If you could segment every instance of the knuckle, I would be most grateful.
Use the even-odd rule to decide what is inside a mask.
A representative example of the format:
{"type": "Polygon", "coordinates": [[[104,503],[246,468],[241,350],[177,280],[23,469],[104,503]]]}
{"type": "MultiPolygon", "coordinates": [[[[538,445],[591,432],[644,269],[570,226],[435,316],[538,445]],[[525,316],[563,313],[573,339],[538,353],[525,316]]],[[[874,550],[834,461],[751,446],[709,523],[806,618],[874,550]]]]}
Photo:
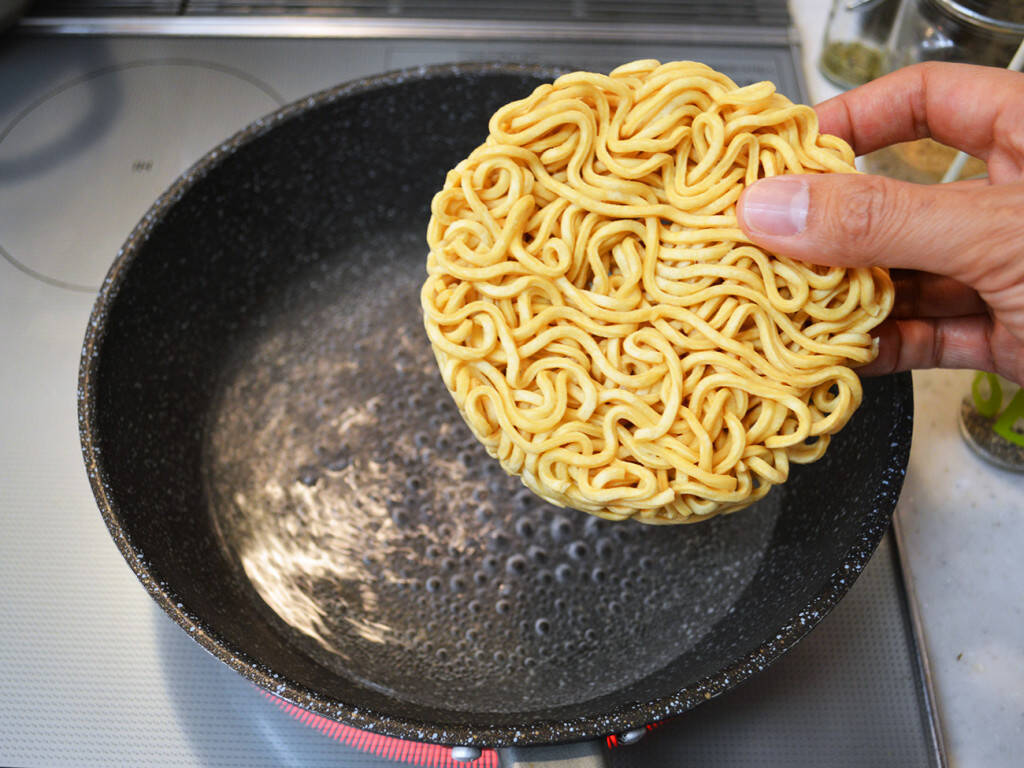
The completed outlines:
{"type": "MultiPolygon", "coordinates": [[[[1006,147],[1018,162],[1018,167],[1020,167],[1020,161],[1024,156],[1024,125],[1018,120],[1013,120],[1004,130],[999,124],[995,127],[1000,130],[999,143],[1006,147]]],[[[1024,111],[1019,115],[1014,117],[1024,116],[1024,111]]]]}
{"type": "Polygon", "coordinates": [[[944,77],[949,71],[949,63],[936,60],[928,60],[930,61],[919,62],[907,67],[908,72],[921,81],[920,91],[925,92],[928,81],[935,81],[944,77]]]}
{"type": "Polygon", "coordinates": [[[927,363],[927,368],[941,367],[946,358],[947,344],[946,325],[941,323],[937,323],[931,338],[931,345],[930,352],[927,363]]]}
{"type": "Polygon", "coordinates": [[[881,230],[888,214],[893,210],[893,199],[888,186],[882,178],[866,176],[858,179],[858,183],[849,185],[848,189],[838,193],[831,208],[831,229],[848,247],[857,249],[866,257],[874,254],[884,234],[881,230]]]}
{"type": "Polygon", "coordinates": [[[972,210],[972,226],[969,231],[972,236],[959,243],[959,253],[955,261],[956,271],[960,279],[985,294],[997,295],[1007,290],[1020,289],[1024,282],[1024,195],[1016,199],[1001,190],[998,197],[979,197],[971,207],[965,200],[965,210],[972,210]]]}

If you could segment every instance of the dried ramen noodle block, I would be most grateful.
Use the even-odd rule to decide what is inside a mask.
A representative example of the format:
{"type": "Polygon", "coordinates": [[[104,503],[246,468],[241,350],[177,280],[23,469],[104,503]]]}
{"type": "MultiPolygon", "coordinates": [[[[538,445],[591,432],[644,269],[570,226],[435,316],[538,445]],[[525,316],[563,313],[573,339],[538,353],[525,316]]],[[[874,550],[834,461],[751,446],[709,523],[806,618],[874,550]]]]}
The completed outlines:
{"type": "Polygon", "coordinates": [[[453,169],[432,204],[427,278],[421,294],[425,323],[444,381],[473,433],[504,468],[546,500],[609,518],[655,523],[691,523],[752,504],[788,477],[789,464],[817,461],[862,400],[861,382],[849,366],[871,360],[877,353],[869,332],[885,318],[893,304],[893,286],[885,270],[817,267],[772,255],[751,244],[738,227],[734,206],[743,188],[757,179],[783,173],[854,172],[852,150],[840,138],[819,134],[814,111],[792,103],[765,81],[742,88],[702,63],[646,61],[624,65],[609,74],[570,73],[495,112],[486,141],[453,169]]]}

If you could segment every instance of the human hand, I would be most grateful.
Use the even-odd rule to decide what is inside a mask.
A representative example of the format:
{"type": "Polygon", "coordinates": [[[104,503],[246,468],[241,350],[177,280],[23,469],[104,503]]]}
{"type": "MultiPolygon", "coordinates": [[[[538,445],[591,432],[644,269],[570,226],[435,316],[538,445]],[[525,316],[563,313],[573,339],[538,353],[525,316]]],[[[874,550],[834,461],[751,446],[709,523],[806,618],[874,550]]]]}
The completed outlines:
{"type": "Polygon", "coordinates": [[[1024,385],[1024,74],[970,65],[930,63],[904,68],[817,106],[821,131],[845,138],[859,155],[891,144],[930,136],[988,162],[989,179],[925,186],[870,175],[816,174],[777,177],[759,181],[744,191],[736,207],[740,225],[751,241],[773,253],[824,265],[890,267],[896,287],[895,306],[889,319],[878,328],[879,357],[859,371],[870,374],[929,367],[970,368],[992,371],[1024,385]]]}

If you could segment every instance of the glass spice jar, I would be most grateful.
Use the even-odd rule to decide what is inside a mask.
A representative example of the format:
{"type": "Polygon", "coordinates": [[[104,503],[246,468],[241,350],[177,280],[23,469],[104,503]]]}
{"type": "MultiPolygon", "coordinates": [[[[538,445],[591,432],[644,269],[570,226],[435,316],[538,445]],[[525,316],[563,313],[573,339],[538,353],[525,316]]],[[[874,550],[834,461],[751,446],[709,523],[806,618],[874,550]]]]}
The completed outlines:
{"type": "MultiPolygon", "coordinates": [[[[999,67],[1007,67],[1024,35],[1024,0],[903,0],[885,51],[880,75],[918,62],[939,61],[980,64],[999,67]]],[[[956,156],[956,150],[928,139],[891,146],[865,156],[862,167],[868,172],[919,183],[937,183],[956,156]]],[[[970,158],[960,177],[967,178],[986,175],[985,163],[976,158],[970,158]]]]}
{"type": "Polygon", "coordinates": [[[886,51],[884,66],[886,72],[914,63],[926,61],[946,61],[1006,67],[1024,36],[1024,3],[1019,0],[904,0],[886,51]]]}
{"type": "Polygon", "coordinates": [[[879,75],[883,65],[886,43],[900,4],[898,0],[834,0],[829,14],[818,65],[821,72],[825,77],[841,88],[852,88],[870,81],[879,75]]]}

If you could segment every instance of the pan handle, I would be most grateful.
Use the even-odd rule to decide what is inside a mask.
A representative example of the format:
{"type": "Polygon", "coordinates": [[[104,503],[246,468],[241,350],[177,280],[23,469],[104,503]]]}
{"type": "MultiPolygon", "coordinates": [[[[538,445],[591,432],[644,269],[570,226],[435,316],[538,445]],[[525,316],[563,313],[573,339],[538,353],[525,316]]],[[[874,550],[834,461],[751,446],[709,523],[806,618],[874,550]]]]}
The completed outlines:
{"type": "Polygon", "coordinates": [[[601,740],[566,744],[529,747],[510,747],[497,749],[500,768],[611,768],[608,752],[601,740]]]}

